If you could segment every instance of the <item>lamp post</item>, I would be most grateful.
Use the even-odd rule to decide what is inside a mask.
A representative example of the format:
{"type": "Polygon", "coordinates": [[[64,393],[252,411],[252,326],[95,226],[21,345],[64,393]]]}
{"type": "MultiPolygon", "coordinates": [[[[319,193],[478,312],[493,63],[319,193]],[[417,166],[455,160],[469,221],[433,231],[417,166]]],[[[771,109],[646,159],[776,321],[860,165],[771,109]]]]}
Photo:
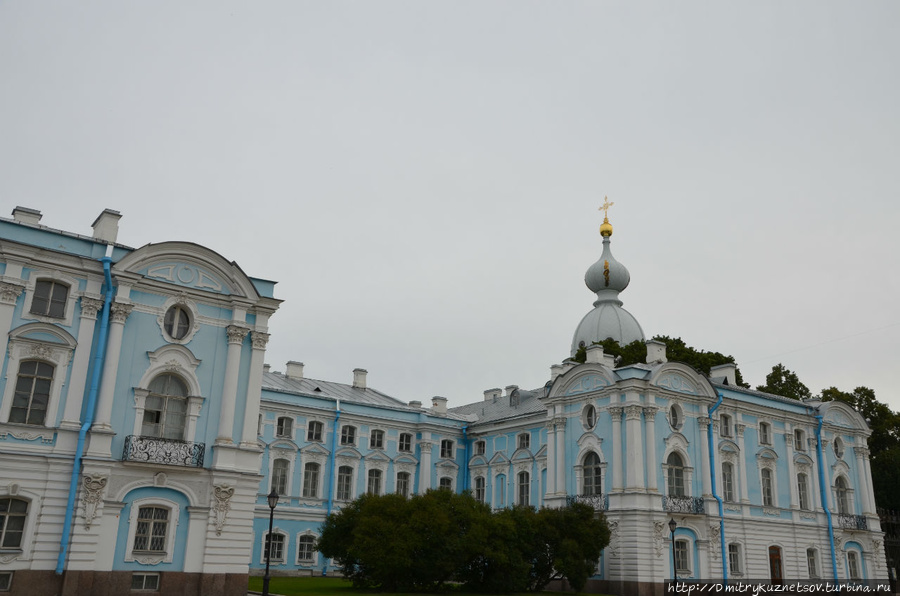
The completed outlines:
{"type": "Polygon", "coordinates": [[[270,566],[272,538],[274,511],[277,505],[279,499],[279,495],[273,488],[271,492],[267,497],[268,505],[270,509],[269,529],[266,542],[266,563],[265,574],[263,580],[263,588],[262,592],[263,596],[269,596],[270,566]]]}
{"type": "Polygon", "coordinates": [[[671,536],[672,565],[673,575],[673,581],[677,583],[677,571],[675,553],[675,544],[674,533],[677,528],[677,524],[674,518],[670,518],[668,525],[670,530],[671,536]]]}

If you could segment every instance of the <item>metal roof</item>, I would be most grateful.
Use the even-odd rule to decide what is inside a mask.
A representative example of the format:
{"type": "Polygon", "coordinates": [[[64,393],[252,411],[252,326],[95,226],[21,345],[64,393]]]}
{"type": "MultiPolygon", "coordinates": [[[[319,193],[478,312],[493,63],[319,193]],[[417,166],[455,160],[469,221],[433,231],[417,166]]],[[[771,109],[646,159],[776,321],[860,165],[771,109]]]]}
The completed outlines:
{"type": "Polygon", "coordinates": [[[529,391],[516,389],[512,395],[518,394],[519,401],[517,405],[510,405],[510,395],[503,395],[490,399],[452,408],[448,410],[458,415],[467,416],[475,415],[479,424],[511,419],[534,414],[540,412],[546,412],[546,407],[541,403],[540,398],[545,396],[547,392],[546,386],[529,391]]]}

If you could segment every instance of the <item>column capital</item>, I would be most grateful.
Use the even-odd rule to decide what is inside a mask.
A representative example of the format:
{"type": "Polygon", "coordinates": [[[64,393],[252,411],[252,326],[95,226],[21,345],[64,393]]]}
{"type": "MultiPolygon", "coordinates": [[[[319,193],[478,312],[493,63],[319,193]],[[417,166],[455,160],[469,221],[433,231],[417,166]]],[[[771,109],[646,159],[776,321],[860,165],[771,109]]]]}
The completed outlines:
{"type": "Polygon", "coordinates": [[[24,288],[22,285],[5,282],[0,282],[0,303],[10,305],[15,305],[18,297],[24,288]]]}
{"type": "Polygon", "coordinates": [[[642,411],[645,417],[651,422],[655,417],[660,408],[656,406],[644,406],[642,411]]]}
{"type": "Polygon", "coordinates": [[[706,430],[709,426],[712,420],[708,417],[699,417],[697,420],[699,425],[702,430],[706,430]]]}
{"type": "Polygon", "coordinates": [[[248,328],[234,325],[229,325],[226,329],[228,344],[235,344],[240,345],[250,331],[248,328]]]}
{"type": "Polygon", "coordinates": [[[739,437],[743,437],[745,429],[746,429],[746,425],[739,423],[735,425],[736,431],[736,435],[739,437]]]}
{"type": "Polygon", "coordinates": [[[864,459],[869,458],[870,454],[870,450],[865,447],[854,447],[854,451],[858,459],[864,459]]]}
{"type": "Polygon", "coordinates": [[[270,337],[270,334],[256,331],[252,331],[252,345],[253,349],[261,350],[266,348],[267,343],[270,337]]]}
{"type": "Polygon", "coordinates": [[[124,324],[127,318],[133,309],[133,304],[114,302],[111,305],[111,321],[114,323],[124,324]]]}
{"type": "Polygon", "coordinates": [[[98,312],[103,308],[103,300],[86,296],[81,296],[81,318],[90,319],[96,319],[98,312]]]}
{"type": "Polygon", "coordinates": [[[642,410],[641,406],[637,405],[630,405],[625,407],[626,420],[640,420],[642,410]]]}
{"type": "Polygon", "coordinates": [[[619,406],[615,406],[610,408],[609,406],[608,411],[614,422],[615,421],[620,421],[623,413],[623,408],[619,406]]]}

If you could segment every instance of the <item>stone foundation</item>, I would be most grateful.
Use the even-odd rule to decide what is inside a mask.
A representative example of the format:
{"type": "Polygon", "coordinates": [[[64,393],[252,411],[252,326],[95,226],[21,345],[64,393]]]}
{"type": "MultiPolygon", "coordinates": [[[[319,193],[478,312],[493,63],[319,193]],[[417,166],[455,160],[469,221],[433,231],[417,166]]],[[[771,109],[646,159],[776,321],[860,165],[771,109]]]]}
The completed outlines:
{"type": "MultiPolygon", "coordinates": [[[[94,571],[67,571],[60,577],[52,571],[15,570],[10,592],[3,594],[11,596],[108,596],[119,596],[131,593],[133,571],[98,572],[94,571]]],[[[248,574],[210,574],[160,571],[159,576],[159,591],[141,591],[140,594],[150,596],[202,596],[212,594],[216,596],[246,596],[248,589],[248,574]]],[[[156,573],[151,568],[143,573],[156,573]]]]}

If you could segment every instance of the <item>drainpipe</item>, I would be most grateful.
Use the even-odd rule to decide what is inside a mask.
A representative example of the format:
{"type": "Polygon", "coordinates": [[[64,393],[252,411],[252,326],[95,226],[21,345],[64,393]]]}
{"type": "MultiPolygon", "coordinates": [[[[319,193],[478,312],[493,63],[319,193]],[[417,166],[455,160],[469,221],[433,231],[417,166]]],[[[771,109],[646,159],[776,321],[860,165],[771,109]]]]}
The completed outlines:
{"type": "MultiPolygon", "coordinates": [[[[340,416],[340,400],[336,399],[335,414],[332,437],[332,446],[329,458],[329,476],[327,482],[328,489],[327,512],[327,516],[332,513],[336,476],[334,472],[338,432],[338,423],[340,416]]],[[[327,575],[327,560],[323,563],[322,574],[323,577],[327,575]]]]}
{"type": "Polygon", "coordinates": [[[81,468],[86,435],[93,422],[99,385],[104,362],[108,335],[110,306],[113,294],[113,289],[110,269],[113,245],[109,244],[106,251],[106,255],[100,260],[103,266],[106,289],[98,339],[98,345],[95,354],[93,371],[84,420],[80,428],[75,453],[59,553],[55,573],[60,576],[65,568],[75,509],[75,500],[78,488],[78,481],[81,468]]]}
{"type": "Polygon", "coordinates": [[[463,438],[463,491],[468,490],[469,464],[467,429],[467,425],[462,426],[463,438]]]}
{"type": "Polygon", "coordinates": [[[718,400],[709,412],[710,422],[708,426],[708,438],[709,463],[711,478],[711,486],[712,494],[718,504],[721,546],[722,564],[722,571],[723,581],[727,583],[728,578],[727,569],[727,554],[725,545],[724,526],[724,518],[723,501],[717,493],[716,478],[712,416],[723,400],[723,396],[721,392],[717,392],[718,396],[718,400]]]}
{"type": "Polygon", "coordinates": [[[839,583],[835,551],[834,532],[832,516],[828,507],[827,494],[824,478],[824,469],[822,447],[821,431],[823,423],[823,417],[819,415],[814,416],[818,422],[816,429],[816,447],[818,463],[820,495],[823,509],[826,515],[828,526],[828,532],[833,573],[835,584],[839,583]]]}

